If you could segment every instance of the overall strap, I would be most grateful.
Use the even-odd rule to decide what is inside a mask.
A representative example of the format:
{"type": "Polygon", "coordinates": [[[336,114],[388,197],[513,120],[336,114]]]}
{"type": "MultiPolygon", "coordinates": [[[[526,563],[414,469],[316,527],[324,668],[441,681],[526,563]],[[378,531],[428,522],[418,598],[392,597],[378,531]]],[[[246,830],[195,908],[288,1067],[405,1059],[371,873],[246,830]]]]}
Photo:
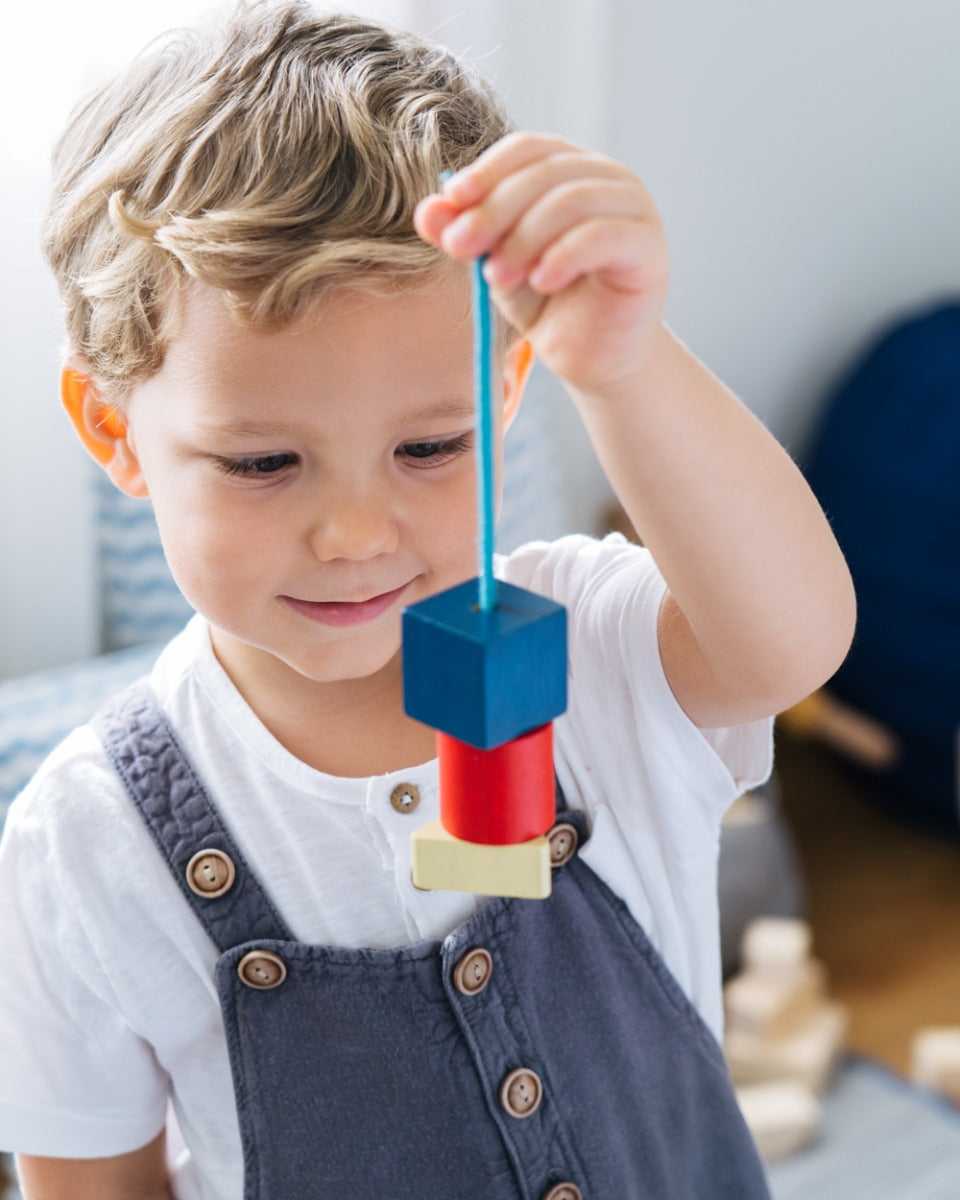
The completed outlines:
{"type": "Polygon", "coordinates": [[[106,752],[180,888],[215,945],[222,951],[254,939],[292,940],[291,935],[243,857],[183,751],[149,683],[141,679],[97,712],[92,722],[106,752]]]}

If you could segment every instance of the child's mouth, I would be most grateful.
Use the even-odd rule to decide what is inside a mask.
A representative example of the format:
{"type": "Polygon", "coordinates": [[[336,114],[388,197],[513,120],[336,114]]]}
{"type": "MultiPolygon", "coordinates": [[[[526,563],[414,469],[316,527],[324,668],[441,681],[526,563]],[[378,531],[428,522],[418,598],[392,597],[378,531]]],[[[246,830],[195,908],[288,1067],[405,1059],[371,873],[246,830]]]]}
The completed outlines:
{"type": "Polygon", "coordinates": [[[358,602],[344,601],[317,602],[300,599],[288,596],[280,596],[281,601],[296,612],[316,622],[333,626],[344,626],[360,624],[373,620],[388,610],[407,588],[409,582],[396,589],[358,602]]]}

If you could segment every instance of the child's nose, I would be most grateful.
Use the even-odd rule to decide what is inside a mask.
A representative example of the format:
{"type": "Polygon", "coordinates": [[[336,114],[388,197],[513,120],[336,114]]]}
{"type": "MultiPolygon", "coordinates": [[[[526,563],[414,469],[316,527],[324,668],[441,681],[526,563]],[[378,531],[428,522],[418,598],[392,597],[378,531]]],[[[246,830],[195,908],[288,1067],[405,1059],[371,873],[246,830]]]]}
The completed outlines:
{"type": "Polygon", "coordinates": [[[394,551],[398,548],[399,536],[398,521],[388,498],[375,491],[342,491],[326,502],[313,521],[309,537],[312,552],[321,562],[337,559],[363,560],[394,551]]]}

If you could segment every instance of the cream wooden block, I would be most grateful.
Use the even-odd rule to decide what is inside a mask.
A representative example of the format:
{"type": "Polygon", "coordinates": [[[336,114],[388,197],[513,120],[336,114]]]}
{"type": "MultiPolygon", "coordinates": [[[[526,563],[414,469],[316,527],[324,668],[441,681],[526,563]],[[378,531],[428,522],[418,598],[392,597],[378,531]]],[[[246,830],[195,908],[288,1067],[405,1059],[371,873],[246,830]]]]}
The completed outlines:
{"type": "Polygon", "coordinates": [[[826,971],[822,964],[813,960],[809,960],[785,974],[748,970],[730,980],[724,988],[724,1001],[728,1028],[760,1037],[779,1037],[796,1030],[813,1015],[824,999],[826,990],[826,971]]]}
{"type": "Polygon", "coordinates": [[[549,841],[542,836],[526,842],[504,845],[487,845],[463,841],[450,835],[437,819],[416,830],[412,836],[412,878],[416,887],[428,890],[443,890],[543,900],[551,894],[551,859],[549,841]]]}
{"type": "Polygon", "coordinates": [[[788,918],[762,917],[754,920],[747,927],[743,935],[741,945],[742,966],[745,971],[758,971],[763,973],[792,975],[801,970],[809,956],[812,940],[811,926],[802,919],[788,918]]]}
{"type": "Polygon", "coordinates": [[[763,1038],[737,1030],[729,1029],[724,1042],[724,1050],[733,1080],[737,1085],[749,1083],[788,1079],[803,1083],[817,1093],[824,1087],[843,1048],[848,1022],[847,1010],[839,1003],[822,1003],[797,1032],[777,1038],[763,1038]]]}
{"type": "Polygon", "coordinates": [[[795,1152],[813,1141],[819,1133],[822,1114],[820,1102],[812,1090],[804,1084],[788,1080],[748,1084],[736,1088],[736,1099],[762,1159],[769,1162],[795,1152]]]}
{"type": "Polygon", "coordinates": [[[960,1026],[929,1027],[918,1032],[913,1039],[911,1049],[911,1073],[914,1081],[923,1086],[935,1089],[943,1093],[960,1105],[960,1026]]]}

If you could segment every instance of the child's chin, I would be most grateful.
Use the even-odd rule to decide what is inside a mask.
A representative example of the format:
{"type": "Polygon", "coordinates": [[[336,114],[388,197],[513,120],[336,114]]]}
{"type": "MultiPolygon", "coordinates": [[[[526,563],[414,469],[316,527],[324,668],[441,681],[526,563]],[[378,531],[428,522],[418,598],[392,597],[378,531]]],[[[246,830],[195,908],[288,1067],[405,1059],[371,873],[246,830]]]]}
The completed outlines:
{"type": "Polygon", "coordinates": [[[386,649],[380,653],[369,652],[341,653],[334,655],[310,657],[300,661],[289,663],[302,677],[318,684],[344,683],[373,678],[397,664],[400,652],[399,646],[392,650],[386,649]]]}

